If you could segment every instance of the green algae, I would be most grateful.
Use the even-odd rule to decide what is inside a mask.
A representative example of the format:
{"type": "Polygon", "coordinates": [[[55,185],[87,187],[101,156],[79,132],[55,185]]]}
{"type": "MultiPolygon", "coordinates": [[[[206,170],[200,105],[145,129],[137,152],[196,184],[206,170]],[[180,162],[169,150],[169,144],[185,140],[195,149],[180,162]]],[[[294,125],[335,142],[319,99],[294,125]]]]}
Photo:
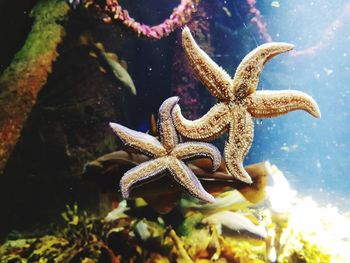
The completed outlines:
{"type": "Polygon", "coordinates": [[[57,48],[63,39],[65,34],[64,23],[67,19],[70,8],[66,1],[62,0],[43,0],[36,5],[30,14],[34,20],[31,31],[28,36],[22,48],[15,56],[12,62],[5,70],[0,78],[1,93],[0,94],[0,102],[1,106],[4,110],[0,115],[0,125],[3,129],[0,132],[0,172],[3,170],[10,155],[19,138],[23,126],[32,108],[36,101],[37,95],[46,82],[48,77],[52,70],[52,64],[58,55],[57,48]]]}
{"type": "MultiPolygon", "coordinates": [[[[33,25],[24,45],[20,51],[16,54],[12,62],[4,72],[0,81],[3,82],[9,81],[10,83],[16,80],[16,78],[21,79],[26,77],[30,77],[29,73],[34,71],[36,71],[36,64],[47,67],[45,71],[48,73],[51,72],[51,65],[53,60],[55,60],[58,55],[56,50],[58,45],[62,40],[65,34],[64,26],[62,24],[67,18],[68,13],[70,9],[66,1],[58,0],[49,0],[45,1],[42,1],[37,4],[31,12],[30,16],[34,19],[33,25]],[[26,71],[28,73],[23,75],[26,71]]],[[[43,82],[46,82],[46,78],[43,78],[43,82]]]]}
{"type": "Polygon", "coordinates": [[[35,59],[39,56],[56,49],[57,45],[61,40],[64,33],[64,27],[60,23],[66,20],[68,11],[70,9],[66,1],[58,0],[53,0],[49,1],[42,1],[32,9],[30,16],[34,18],[32,29],[22,49],[17,53],[13,62],[8,70],[15,69],[18,63],[25,63],[26,61],[35,59]]]}

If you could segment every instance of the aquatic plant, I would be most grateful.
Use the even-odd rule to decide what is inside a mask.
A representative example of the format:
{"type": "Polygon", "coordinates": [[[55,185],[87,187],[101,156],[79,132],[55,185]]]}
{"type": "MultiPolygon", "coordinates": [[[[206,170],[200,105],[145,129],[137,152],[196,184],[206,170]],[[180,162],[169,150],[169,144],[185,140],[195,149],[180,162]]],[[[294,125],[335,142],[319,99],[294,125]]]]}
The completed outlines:
{"type": "Polygon", "coordinates": [[[5,70],[0,78],[1,93],[0,94],[0,102],[2,110],[0,116],[0,172],[3,170],[10,155],[20,137],[20,133],[32,108],[36,101],[38,93],[46,82],[48,76],[51,71],[52,62],[58,57],[57,47],[62,40],[65,34],[64,26],[70,8],[65,1],[55,0],[48,1],[40,1],[31,12],[31,17],[35,18],[32,28],[23,47],[16,55],[9,67],[5,70]]]}
{"type": "Polygon", "coordinates": [[[85,212],[80,212],[77,205],[67,206],[67,210],[61,213],[63,221],[61,225],[57,226],[54,233],[40,237],[36,237],[28,239],[8,240],[1,248],[0,254],[2,255],[0,262],[90,262],[113,262],[114,256],[112,251],[108,247],[105,242],[107,231],[112,227],[107,223],[105,223],[100,220],[90,216],[85,212]]]}
{"type": "MultiPolygon", "coordinates": [[[[147,205],[142,207],[122,201],[117,208],[105,217],[95,217],[83,211],[79,211],[77,205],[69,206],[62,214],[62,223],[56,227],[56,231],[49,235],[17,240],[9,240],[0,247],[1,262],[36,262],[59,261],[72,263],[77,262],[124,262],[130,260],[145,262],[250,262],[305,262],[309,263],[320,262],[346,262],[349,257],[349,241],[347,237],[350,227],[350,220],[349,215],[342,215],[336,208],[331,206],[321,207],[310,198],[302,198],[295,196],[290,202],[288,210],[276,213],[271,206],[249,207],[249,211],[241,208],[239,217],[232,216],[233,212],[222,203],[225,210],[213,213],[195,207],[191,210],[179,208],[183,213],[183,218],[178,218],[180,225],[174,229],[167,221],[169,217],[157,214],[151,218],[143,212],[150,210],[147,205]],[[249,235],[250,229],[260,229],[258,225],[266,227],[267,237],[263,238],[254,235],[254,230],[249,235]],[[263,218],[253,218],[249,214],[261,214],[263,218]],[[239,222],[248,223],[243,229],[239,222]]],[[[279,176],[285,176],[274,166],[271,172],[279,176]]],[[[276,188],[280,186],[276,181],[272,187],[276,188]]],[[[283,201],[283,192],[279,198],[283,201]]],[[[217,206],[214,211],[220,210],[217,206]]]]}

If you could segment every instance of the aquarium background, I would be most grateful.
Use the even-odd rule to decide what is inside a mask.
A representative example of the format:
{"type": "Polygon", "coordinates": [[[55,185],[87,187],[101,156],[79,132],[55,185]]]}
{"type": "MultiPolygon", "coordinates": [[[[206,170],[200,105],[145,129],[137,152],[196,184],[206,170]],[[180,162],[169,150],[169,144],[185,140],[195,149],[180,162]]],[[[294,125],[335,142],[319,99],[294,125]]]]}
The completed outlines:
{"type": "MultiPolygon", "coordinates": [[[[4,173],[0,179],[3,235],[14,229],[23,229],[39,222],[47,222],[50,217],[60,212],[66,203],[78,202],[83,208],[92,208],[99,201],[95,184],[81,180],[81,175],[85,163],[117,148],[116,140],[107,125],[109,121],[119,122],[131,128],[143,131],[149,130],[149,120],[152,113],[156,113],[163,100],[175,94],[185,100],[174,86],[174,74],[181,71],[174,67],[177,57],[181,52],[179,29],[159,41],[137,37],[121,25],[113,27],[95,18],[91,18],[78,7],[72,13],[66,28],[67,34],[64,41],[58,48],[60,56],[55,62],[47,83],[39,94],[38,100],[30,115],[19,142],[9,160],[4,173]],[[128,64],[128,71],[136,86],[137,96],[132,95],[115,82],[109,75],[101,75],[98,61],[89,55],[90,50],[80,45],[79,38],[88,29],[96,42],[102,42],[106,50],[114,52],[128,64]]],[[[252,1],[203,1],[208,14],[202,23],[208,26],[209,33],[201,37],[202,44],[209,49],[211,57],[232,75],[242,58],[250,51],[259,45],[271,40],[296,44],[295,52],[279,56],[268,63],[260,78],[259,89],[296,89],[310,94],[318,102],[322,115],[320,121],[303,112],[297,111],[278,118],[256,120],[254,143],[245,161],[246,165],[267,160],[276,165],[283,171],[293,187],[300,192],[313,195],[316,199],[345,206],[349,197],[350,138],[349,134],[350,58],[350,5],[348,1],[252,1]]],[[[0,1],[0,72],[6,68],[25,42],[33,21],[28,14],[37,1],[0,1]]],[[[178,3],[173,1],[152,1],[120,1],[136,19],[151,25],[162,22],[178,3]]],[[[197,82],[194,88],[195,94],[188,93],[184,96],[197,95],[198,101],[192,105],[196,112],[189,112],[188,117],[202,116],[213,104],[214,100],[202,85],[197,82]]],[[[219,140],[215,143],[221,148],[224,142],[219,140]]]]}

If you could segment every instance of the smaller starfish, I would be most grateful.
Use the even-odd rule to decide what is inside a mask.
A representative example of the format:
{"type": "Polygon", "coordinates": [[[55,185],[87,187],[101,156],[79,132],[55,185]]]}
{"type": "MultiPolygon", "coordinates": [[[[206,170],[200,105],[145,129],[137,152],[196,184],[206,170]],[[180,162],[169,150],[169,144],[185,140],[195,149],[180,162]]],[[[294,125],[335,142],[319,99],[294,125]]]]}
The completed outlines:
{"type": "Polygon", "coordinates": [[[171,97],[163,102],[159,110],[159,127],[160,143],[156,138],[151,135],[132,130],[119,124],[114,123],[110,123],[111,127],[124,144],[133,148],[152,158],[152,160],[142,163],[126,172],[121,179],[120,186],[123,198],[127,198],[130,193],[131,187],[138,183],[141,183],[162,176],[164,171],[169,171],[171,175],[188,193],[205,202],[214,202],[215,198],[204,190],[200,182],[192,171],[182,160],[204,157],[212,159],[214,172],[219,167],[221,160],[221,155],[217,148],[210,144],[201,142],[192,142],[178,143],[178,136],[174,127],[172,116],[172,111],[179,99],[178,97],[171,97]]]}
{"type": "Polygon", "coordinates": [[[206,114],[197,120],[191,121],[184,118],[178,105],[174,108],[173,115],[175,125],[177,130],[182,136],[194,140],[211,140],[217,138],[228,130],[228,137],[224,152],[225,163],[229,173],[238,179],[247,183],[253,182],[243,167],[243,161],[251,146],[253,140],[254,118],[264,118],[280,116],[295,110],[304,110],[319,119],[320,112],[317,104],[312,97],[302,92],[294,90],[256,91],[260,75],[265,64],[271,59],[277,55],[292,49],[293,44],[273,42],[262,45],[253,50],[242,60],[235,73],[233,79],[206,54],[196,43],[187,27],[182,31],[182,43],[187,57],[196,75],[218,101],[206,114]]]}

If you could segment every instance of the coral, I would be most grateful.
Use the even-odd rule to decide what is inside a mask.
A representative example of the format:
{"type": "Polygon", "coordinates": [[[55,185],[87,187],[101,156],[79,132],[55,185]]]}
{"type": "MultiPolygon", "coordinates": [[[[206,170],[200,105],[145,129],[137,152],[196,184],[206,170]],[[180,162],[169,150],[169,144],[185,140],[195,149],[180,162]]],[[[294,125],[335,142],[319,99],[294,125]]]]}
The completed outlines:
{"type": "Polygon", "coordinates": [[[335,38],[337,31],[347,24],[350,17],[350,4],[346,4],[342,9],[342,12],[337,16],[335,20],[330,23],[325,29],[322,34],[322,36],[317,43],[310,47],[300,50],[292,52],[291,56],[299,56],[308,55],[313,56],[319,51],[330,45],[331,41],[335,38]]]}
{"type": "Polygon", "coordinates": [[[246,1],[250,8],[249,12],[253,15],[252,19],[250,21],[255,24],[259,31],[259,32],[266,43],[267,42],[272,42],[272,38],[268,32],[266,25],[266,24],[262,19],[261,12],[256,7],[256,0],[246,0],[246,1]]]}
{"type": "Polygon", "coordinates": [[[66,20],[69,9],[68,5],[65,1],[53,0],[39,2],[33,10],[31,15],[34,19],[34,23],[26,41],[22,49],[18,52],[10,65],[4,72],[0,79],[1,92],[0,95],[0,103],[2,110],[0,114],[0,172],[3,170],[10,155],[20,137],[20,133],[32,108],[36,101],[38,93],[46,82],[47,78],[51,71],[52,62],[58,57],[57,47],[62,40],[65,34],[64,28],[61,23],[66,20]]]}
{"type": "Polygon", "coordinates": [[[168,35],[176,29],[184,25],[190,20],[191,16],[196,10],[199,0],[181,0],[181,2],[173,11],[170,17],[160,24],[153,26],[146,25],[134,20],[129,14],[127,10],[123,9],[117,0],[106,0],[104,4],[102,5],[93,0],[87,0],[85,3],[87,6],[92,5],[96,7],[104,13],[104,22],[111,22],[112,19],[122,21],[123,24],[134,31],[139,35],[153,39],[160,39],[168,35]]]}

